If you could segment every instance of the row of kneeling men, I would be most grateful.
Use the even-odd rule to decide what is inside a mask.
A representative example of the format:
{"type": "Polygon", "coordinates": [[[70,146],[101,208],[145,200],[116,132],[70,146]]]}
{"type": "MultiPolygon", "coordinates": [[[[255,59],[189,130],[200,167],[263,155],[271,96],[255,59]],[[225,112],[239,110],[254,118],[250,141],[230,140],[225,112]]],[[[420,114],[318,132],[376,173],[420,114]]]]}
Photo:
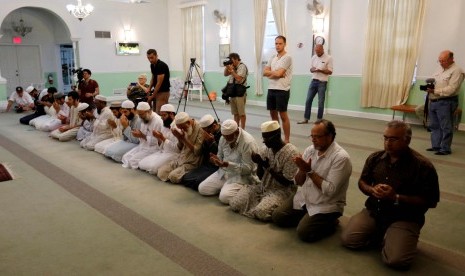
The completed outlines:
{"type": "MultiPolygon", "coordinates": [[[[296,227],[299,238],[308,242],[313,242],[333,234],[337,228],[344,209],[352,166],[349,154],[335,141],[336,131],[334,124],[330,121],[322,119],[315,122],[311,130],[312,144],[300,154],[295,146],[282,140],[280,124],[276,121],[268,121],[261,124],[263,144],[260,148],[252,135],[240,128],[234,120],[226,120],[221,124],[208,114],[197,121],[184,112],[177,113],[173,105],[167,103],[161,107],[160,114],[155,113],[147,102],[140,102],[137,106],[130,100],[108,105],[105,96],[95,96],[95,108],[86,103],[80,103],[76,92],[69,92],[66,102],[61,94],[56,97],[55,115],[48,114],[32,119],[30,124],[41,130],[50,131],[50,136],[61,141],[79,140],[81,147],[101,153],[119,163],[126,168],[143,170],[155,175],[162,181],[185,185],[206,196],[218,195],[221,202],[229,204],[232,210],[246,216],[264,221],[272,221],[281,227],[296,227]]],[[[394,268],[408,268],[414,257],[420,230],[424,223],[424,214],[440,200],[437,174],[431,162],[409,147],[412,129],[405,122],[393,121],[388,123],[384,131],[384,150],[371,154],[368,158],[359,181],[360,190],[367,195],[366,208],[351,218],[342,235],[343,244],[350,248],[359,248],[376,243],[383,244],[383,261],[394,268]]]]}

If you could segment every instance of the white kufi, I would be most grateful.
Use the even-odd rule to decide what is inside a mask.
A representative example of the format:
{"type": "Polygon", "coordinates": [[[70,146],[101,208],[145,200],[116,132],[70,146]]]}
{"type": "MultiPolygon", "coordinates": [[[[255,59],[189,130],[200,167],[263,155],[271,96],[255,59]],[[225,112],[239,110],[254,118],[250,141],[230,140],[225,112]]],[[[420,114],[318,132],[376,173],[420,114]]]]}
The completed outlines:
{"type": "Polygon", "coordinates": [[[221,126],[221,133],[224,135],[229,135],[233,133],[238,129],[238,125],[237,124],[234,120],[230,119],[228,119],[223,122],[221,126]]]}

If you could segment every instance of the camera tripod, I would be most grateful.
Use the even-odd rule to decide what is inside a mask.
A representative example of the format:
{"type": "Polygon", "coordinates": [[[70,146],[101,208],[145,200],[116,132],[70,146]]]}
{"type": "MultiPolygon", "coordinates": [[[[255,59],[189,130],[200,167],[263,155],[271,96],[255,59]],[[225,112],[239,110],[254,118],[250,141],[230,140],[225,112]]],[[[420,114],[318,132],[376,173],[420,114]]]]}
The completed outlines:
{"type": "MultiPolygon", "coordinates": [[[[191,61],[189,69],[187,73],[186,77],[180,98],[178,104],[178,108],[177,106],[176,112],[177,114],[181,104],[181,103],[184,98],[184,107],[183,111],[187,110],[186,109],[187,101],[189,90],[191,86],[194,69],[196,70],[198,76],[200,77],[199,69],[197,69],[201,67],[195,62],[196,58],[191,58],[190,61],[191,61]]],[[[200,97],[202,97],[202,91],[205,92],[214,112],[218,122],[220,122],[219,116],[218,115],[215,109],[212,101],[208,93],[204,82],[202,78],[200,78],[201,82],[201,90],[202,90],[199,94],[200,97]]]]}

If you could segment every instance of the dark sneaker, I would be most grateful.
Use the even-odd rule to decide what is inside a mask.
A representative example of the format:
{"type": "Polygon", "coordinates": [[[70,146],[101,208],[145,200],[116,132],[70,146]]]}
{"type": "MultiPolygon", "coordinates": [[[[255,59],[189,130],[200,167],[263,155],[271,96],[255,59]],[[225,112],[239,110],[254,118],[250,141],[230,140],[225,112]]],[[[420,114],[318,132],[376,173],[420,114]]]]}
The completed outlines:
{"type": "Polygon", "coordinates": [[[298,122],[296,123],[298,124],[308,124],[308,120],[303,120],[298,122]]]}
{"type": "Polygon", "coordinates": [[[432,148],[434,147],[426,149],[426,151],[436,151],[436,152],[440,151],[440,148],[432,148]]]}
{"type": "Polygon", "coordinates": [[[436,155],[448,155],[452,153],[449,151],[439,151],[434,154],[436,155]]]}

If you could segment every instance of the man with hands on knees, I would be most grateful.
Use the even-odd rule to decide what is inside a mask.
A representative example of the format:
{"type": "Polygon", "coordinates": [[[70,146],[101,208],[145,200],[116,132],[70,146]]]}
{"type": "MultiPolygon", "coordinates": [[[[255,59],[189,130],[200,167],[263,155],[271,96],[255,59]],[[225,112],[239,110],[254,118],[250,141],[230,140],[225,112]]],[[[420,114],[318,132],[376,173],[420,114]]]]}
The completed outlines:
{"type": "Polygon", "coordinates": [[[385,264],[396,269],[408,269],[413,261],[415,254],[420,231],[425,221],[425,214],[429,208],[435,208],[439,199],[439,187],[437,173],[432,163],[427,159],[409,147],[412,131],[409,125],[402,121],[390,121],[384,131],[384,150],[373,153],[367,159],[358,183],[360,190],[368,196],[363,210],[351,217],[342,234],[342,244],[351,249],[359,249],[370,246],[382,246],[382,259],[385,264]]]}
{"type": "Polygon", "coordinates": [[[281,227],[297,227],[297,233],[300,239],[306,242],[315,242],[334,233],[338,224],[338,218],[342,215],[346,201],[346,194],[352,169],[352,165],[348,153],[334,141],[336,134],[334,124],[330,121],[322,119],[315,122],[311,132],[312,145],[306,148],[302,156],[295,156],[292,161],[298,166],[298,171],[294,178],[295,184],[299,186],[295,194],[274,211],[272,217],[273,222],[281,227]]]}

